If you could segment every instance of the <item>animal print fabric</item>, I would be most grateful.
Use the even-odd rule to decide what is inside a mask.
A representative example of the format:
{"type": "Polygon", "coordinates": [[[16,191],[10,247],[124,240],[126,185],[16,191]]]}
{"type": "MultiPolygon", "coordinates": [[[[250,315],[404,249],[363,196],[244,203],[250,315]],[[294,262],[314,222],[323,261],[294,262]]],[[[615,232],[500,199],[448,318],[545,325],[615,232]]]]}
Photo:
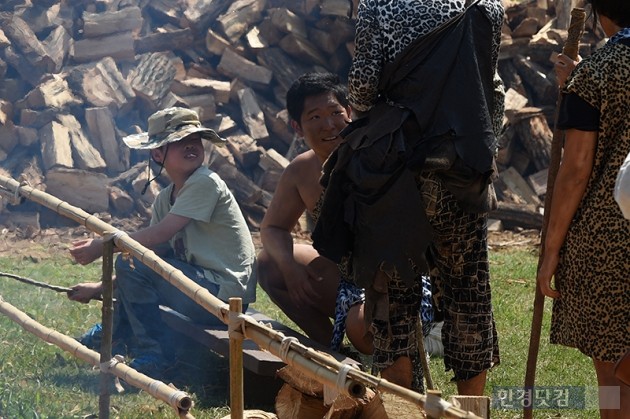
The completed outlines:
{"type": "Polygon", "coordinates": [[[630,85],[630,42],[622,41],[618,43],[609,43],[579,64],[567,84],[565,91],[575,93],[600,112],[600,122],[593,169],[584,195],[569,229],[560,256],[560,262],[555,275],[555,285],[563,297],[554,301],[550,342],[574,347],[596,360],[614,362],[630,347],[630,221],[624,218],[614,199],[613,191],[618,171],[630,149],[630,103],[627,98],[630,85]]]}
{"type": "MultiPolygon", "coordinates": [[[[369,110],[377,100],[379,94],[378,87],[382,68],[385,63],[394,61],[395,57],[417,38],[427,34],[442,24],[460,14],[464,9],[464,0],[361,0],[358,9],[355,44],[357,48],[354,54],[353,63],[349,75],[349,99],[354,108],[362,112],[369,110]]],[[[492,23],[494,36],[492,56],[494,69],[497,65],[500,43],[500,35],[504,17],[504,10],[500,0],[481,0],[478,4],[485,9],[492,23]]],[[[503,107],[495,107],[493,118],[496,133],[500,129],[503,119],[503,107]]],[[[495,78],[495,103],[502,103],[503,85],[497,74],[495,78]]]]}

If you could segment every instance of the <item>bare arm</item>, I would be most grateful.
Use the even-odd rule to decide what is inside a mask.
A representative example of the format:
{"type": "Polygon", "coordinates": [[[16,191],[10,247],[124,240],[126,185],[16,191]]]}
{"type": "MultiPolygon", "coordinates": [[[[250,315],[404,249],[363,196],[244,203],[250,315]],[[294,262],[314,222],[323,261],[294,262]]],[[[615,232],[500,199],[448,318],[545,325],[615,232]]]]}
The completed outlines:
{"type": "MultiPolygon", "coordinates": [[[[146,247],[153,248],[161,244],[165,243],[190,222],[189,218],[173,214],[167,214],[159,223],[155,224],[131,234],[130,237],[146,247]]],[[[73,243],[70,252],[73,258],[80,264],[85,265],[90,263],[102,255],[103,240],[99,238],[95,239],[81,240],[73,243]]]]}
{"type": "Polygon", "coordinates": [[[298,304],[318,295],[309,279],[317,280],[309,268],[297,262],[294,257],[293,237],[291,233],[299,218],[306,209],[306,205],[298,187],[296,180],[306,175],[299,170],[299,165],[289,165],[280,178],[273,198],[262,221],[260,230],[262,243],[265,250],[277,265],[284,278],[291,298],[298,304]]]}
{"type": "Polygon", "coordinates": [[[598,132],[592,131],[582,131],[574,129],[566,130],[565,144],[563,156],[554,187],[552,203],[544,248],[543,261],[539,270],[537,279],[543,293],[548,297],[556,298],[560,296],[558,292],[551,288],[551,279],[556,270],[558,264],[560,251],[573,218],[583,197],[592,171],[598,132]]]}

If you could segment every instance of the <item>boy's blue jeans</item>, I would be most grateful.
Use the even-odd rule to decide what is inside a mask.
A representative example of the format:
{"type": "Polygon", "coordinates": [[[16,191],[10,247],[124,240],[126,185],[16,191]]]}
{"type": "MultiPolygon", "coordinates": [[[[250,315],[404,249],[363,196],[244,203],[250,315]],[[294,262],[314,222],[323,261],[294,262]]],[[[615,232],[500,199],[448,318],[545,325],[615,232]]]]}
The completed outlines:
{"type": "MultiPolygon", "coordinates": [[[[213,325],[223,324],[223,322],[196,303],[161,276],[135,258],[124,257],[120,255],[115,262],[116,284],[115,294],[117,299],[117,304],[114,314],[114,327],[128,323],[132,337],[134,341],[133,348],[135,355],[153,354],[159,357],[163,357],[163,349],[169,353],[175,349],[160,315],[159,305],[165,305],[189,317],[195,322],[213,325]]],[[[212,295],[217,295],[220,287],[207,280],[201,268],[178,259],[165,257],[163,260],[175,267],[194,282],[207,289],[212,295]]]]}

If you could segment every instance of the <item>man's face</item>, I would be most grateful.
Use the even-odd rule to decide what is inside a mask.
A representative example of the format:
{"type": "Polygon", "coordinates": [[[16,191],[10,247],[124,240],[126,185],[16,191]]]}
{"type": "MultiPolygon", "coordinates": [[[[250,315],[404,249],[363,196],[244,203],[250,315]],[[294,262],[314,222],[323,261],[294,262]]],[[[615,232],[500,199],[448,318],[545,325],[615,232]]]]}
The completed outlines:
{"type": "Polygon", "coordinates": [[[303,137],[306,143],[322,160],[326,159],[342,140],[339,135],[340,131],[344,129],[350,121],[350,108],[344,108],[339,102],[332,92],[324,93],[307,97],[304,102],[304,108],[298,125],[297,121],[290,121],[296,132],[303,137]]]}

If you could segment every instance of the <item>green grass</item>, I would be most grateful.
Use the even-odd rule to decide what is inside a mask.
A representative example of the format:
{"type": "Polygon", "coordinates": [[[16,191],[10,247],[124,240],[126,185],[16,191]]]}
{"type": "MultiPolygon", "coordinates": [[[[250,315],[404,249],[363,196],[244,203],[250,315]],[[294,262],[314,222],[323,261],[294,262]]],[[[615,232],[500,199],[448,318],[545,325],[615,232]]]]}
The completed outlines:
{"type": "MultiPolygon", "coordinates": [[[[46,343],[24,330],[5,316],[0,315],[0,418],[75,418],[98,417],[99,372],[55,346],[46,343]]],[[[491,396],[493,388],[523,385],[531,323],[535,268],[538,256],[533,250],[498,250],[491,251],[491,268],[495,314],[500,338],[501,364],[489,372],[486,393],[491,396]]],[[[100,303],[85,304],[72,303],[62,294],[0,277],[0,297],[45,326],[71,336],[78,336],[100,319],[100,303]]],[[[220,418],[228,415],[227,368],[225,360],[191,349],[190,363],[181,366],[191,384],[179,388],[189,392],[196,403],[191,413],[198,418],[220,418]]],[[[540,386],[556,386],[563,385],[592,387],[596,385],[591,361],[575,350],[548,344],[550,303],[546,305],[536,383],[540,386]]],[[[53,252],[50,256],[35,260],[28,258],[0,258],[0,271],[20,275],[56,285],[69,286],[78,282],[98,280],[101,268],[98,262],[85,267],[72,264],[65,255],[53,252]]],[[[176,416],[170,407],[143,392],[111,395],[111,416],[123,418],[171,418],[176,416]]],[[[446,398],[456,392],[455,384],[450,382],[451,374],[444,371],[442,360],[434,357],[431,361],[431,371],[435,383],[446,398]]],[[[591,418],[598,414],[593,410],[535,410],[534,418],[591,418]]],[[[254,307],[270,316],[295,327],[260,289],[254,307]]],[[[492,409],[492,418],[521,418],[521,410],[492,409]]],[[[251,407],[271,411],[271,406],[251,407]]]]}

